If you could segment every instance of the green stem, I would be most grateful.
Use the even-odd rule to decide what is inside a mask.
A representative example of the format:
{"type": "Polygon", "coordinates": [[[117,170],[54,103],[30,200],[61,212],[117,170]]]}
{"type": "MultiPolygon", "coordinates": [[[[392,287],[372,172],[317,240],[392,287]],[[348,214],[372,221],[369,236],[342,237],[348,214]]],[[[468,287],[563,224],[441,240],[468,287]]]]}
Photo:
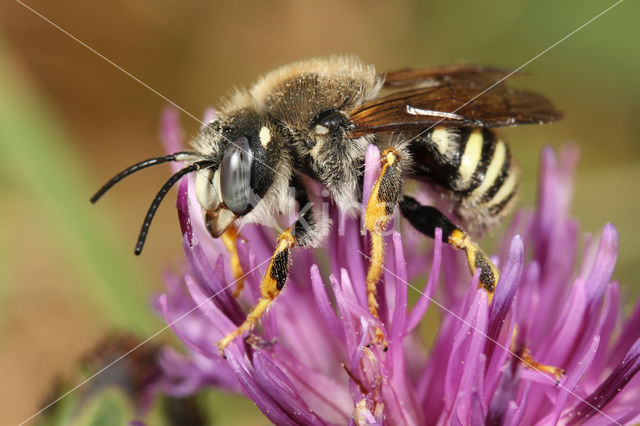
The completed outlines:
{"type": "Polygon", "coordinates": [[[0,39],[0,163],[3,170],[9,172],[21,191],[27,191],[37,204],[41,220],[59,243],[59,251],[55,254],[62,256],[75,269],[74,274],[78,277],[77,290],[80,298],[86,297],[108,321],[138,332],[148,332],[157,328],[159,323],[149,308],[147,289],[151,288],[148,277],[141,276],[140,267],[135,267],[131,253],[122,253],[116,249],[112,228],[96,208],[88,214],[90,204],[88,200],[92,190],[86,183],[88,174],[81,160],[71,147],[70,138],[56,121],[55,116],[24,79],[20,79],[20,74],[3,39],[0,39]]]}

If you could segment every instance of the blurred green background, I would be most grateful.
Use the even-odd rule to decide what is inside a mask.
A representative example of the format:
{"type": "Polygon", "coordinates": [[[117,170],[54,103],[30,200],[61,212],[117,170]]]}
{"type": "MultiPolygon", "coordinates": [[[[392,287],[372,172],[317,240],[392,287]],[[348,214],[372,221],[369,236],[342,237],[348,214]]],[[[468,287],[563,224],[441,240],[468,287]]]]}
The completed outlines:
{"type": "MultiPolygon", "coordinates": [[[[0,204],[0,371],[4,384],[0,389],[0,424],[14,424],[33,414],[53,377],[71,367],[77,358],[115,325],[150,335],[164,325],[150,313],[149,295],[162,289],[162,271],[182,263],[179,227],[170,201],[160,209],[143,256],[135,258],[132,251],[140,223],[153,194],[168,175],[162,167],[134,176],[94,207],[87,202],[94,189],[131,162],[163,153],[157,136],[159,116],[166,102],[19,4],[10,0],[0,3],[0,204]]],[[[400,1],[184,2],[173,0],[56,1],[31,0],[27,4],[197,117],[235,85],[250,85],[259,75],[281,64],[306,57],[336,53],[355,53],[381,70],[461,63],[479,63],[513,70],[614,3],[610,1],[464,1],[452,2],[400,1]]],[[[525,68],[530,75],[513,83],[547,94],[567,116],[558,124],[504,130],[523,169],[521,207],[534,204],[538,157],[543,144],[559,146],[572,140],[582,149],[573,208],[585,231],[598,233],[606,221],[614,222],[620,232],[620,256],[615,274],[628,301],[635,300],[640,290],[640,281],[634,272],[640,258],[637,219],[640,172],[640,55],[639,2],[627,0],[525,68]]],[[[214,407],[214,414],[223,424],[234,403],[237,422],[265,423],[249,405],[229,397],[214,407]]],[[[195,134],[199,123],[183,114],[186,136],[195,134]]]]}

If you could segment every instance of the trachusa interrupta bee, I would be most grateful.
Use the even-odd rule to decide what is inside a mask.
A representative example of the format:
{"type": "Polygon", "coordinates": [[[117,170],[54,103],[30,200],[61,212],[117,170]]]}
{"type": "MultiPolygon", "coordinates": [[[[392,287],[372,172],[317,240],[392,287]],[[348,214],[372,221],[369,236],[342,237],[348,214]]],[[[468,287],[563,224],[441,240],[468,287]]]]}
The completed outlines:
{"type": "MultiPolygon", "coordinates": [[[[309,203],[308,189],[304,183],[310,177],[328,190],[339,209],[346,210],[361,201],[365,152],[369,144],[375,144],[381,151],[381,170],[365,209],[365,226],[371,237],[371,256],[367,279],[368,306],[372,314],[377,317],[376,286],[381,277],[384,254],[382,234],[396,208],[420,232],[433,238],[437,227],[441,228],[443,242],[465,251],[470,271],[480,268],[480,283],[492,297],[500,272],[470,236],[494,226],[512,208],[519,175],[507,145],[491,128],[498,127],[549,123],[562,116],[544,96],[530,92],[493,84],[508,74],[503,71],[475,66],[456,66],[426,69],[409,69],[380,74],[372,67],[351,56],[338,56],[294,63],[268,73],[247,91],[238,91],[221,110],[216,120],[205,126],[193,142],[193,151],[181,152],[140,162],[123,171],[102,187],[90,201],[95,202],[113,185],[125,177],[146,167],[170,161],[185,162],[187,166],[172,176],[154,199],[143,224],[135,253],[140,253],[156,209],[172,185],[188,173],[197,172],[195,191],[204,213],[207,228],[214,238],[223,237],[234,254],[235,222],[260,222],[286,209],[290,202],[290,187],[301,212],[298,220],[281,234],[261,285],[261,298],[242,325],[217,343],[220,354],[233,339],[251,330],[285,285],[290,265],[290,250],[295,247],[317,247],[330,230],[321,224],[318,208],[301,209],[309,203]],[[401,191],[406,178],[430,182],[436,189],[449,194],[458,226],[433,206],[422,205],[401,191]]],[[[387,346],[383,331],[377,328],[372,342],[387,346]]]]}

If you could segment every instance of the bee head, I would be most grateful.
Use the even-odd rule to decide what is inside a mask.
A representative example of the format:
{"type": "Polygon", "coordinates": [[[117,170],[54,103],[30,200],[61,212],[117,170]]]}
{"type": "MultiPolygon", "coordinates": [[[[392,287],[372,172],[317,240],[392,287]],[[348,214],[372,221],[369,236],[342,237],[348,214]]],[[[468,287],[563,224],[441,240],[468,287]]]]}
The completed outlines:
{"type": "Polygon", "coordinates": [[[148,167],[168,162],[184,162],[188,165],[177,172],[168,179],[155,196],[144,220],[135,249],[135,254],[141,253],[152,220],[160,204],[173,185],[187,174],[196,172],[196,197],[205,212],[207,228],[214,237],[219,237],[236,219],[249,213],[263,197],[273,183],[279,150],[283,140],[276,124],[269,121],[250,109],[244,109],[217,120],[205,127],[195,140],[196,149],[148,159],[137,163],[120,172],[101,187],[89,200],[93,203],[97,202],[109,189],[126,177],[148,167]]]}
{"type": "Polygon", "coordinates": [[[195,190],[198,201],[205,212],[207,227],[213,237],[219,237],[236,219],[249,213],[264,196],[273,183],[279,150],[282,140],[278,126],[251,109],[241,109],[209,125],[200,135],[198,144],[211,153],[208,157],[214,165],[197,171],[195,190]]]}

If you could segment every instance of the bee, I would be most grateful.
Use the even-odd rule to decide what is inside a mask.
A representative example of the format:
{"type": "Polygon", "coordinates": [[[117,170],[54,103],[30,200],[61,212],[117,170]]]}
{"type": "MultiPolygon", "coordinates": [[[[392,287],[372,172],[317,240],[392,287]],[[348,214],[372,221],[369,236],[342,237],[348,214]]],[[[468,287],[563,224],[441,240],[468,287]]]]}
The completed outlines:
{"type": "MultiPolygon", "coordinates": [[[[355,205],[367,201],[364,224],[371,237],[371,258],[366,279],[369,311],[377,318],[376,286],[381,277],[384,260],[383,233],[396,209],[420,232],[434,239],[436,227],[442,229],[442,241],[465,252],[471,273],[480,268],[480,283],[492,298],[500,273],[472,237],[493,227],[513,208],[519,172],[506,143],[492,128],[552,122],[562,117],[547,98],[535,93],[506,87],[502,82],[509,74],[497,69],[465,65],[378,73],[375,68],[350,55],[303,61],[281,67],[260,78],[249,90],[238,90],[221,109],[216,119],[205,126],[193,141],[193,150],[146,160],[129,167],[105,184],[90,200],[94,203],[119,180],[144,168],[171,161],[183,162],[187,166],[173,175],[158,192],[144,220],[135,251],[140,254],[155,211],[170,188],[186,174],[195,173],[195,192],[212,238],[222,237],[233,255],[237,224],[261,223],[286,210],[293,198],[300,208],[297,221],[281,233],[261,284],[261,297],[242,325],[217,343],[220,354],[237,337],[251,330],[285,285],[291,261],[290,251],[295,247],[318,247],[330,230],[317,208],[309,206],[309,179],[320,183],[331,195],[340,211],[349,211],[355,205]],[[433,206],[424,205],[402,192],[405,179],[425,180],[451,200],[453,220],[433,206]],[[365,152],[371,143],[381,151],[381,170],[368,201],[362,199],[365,152]]],[[[375,329],[373,342],[387,346],[383,330],[375,329]]],[[[242,271],[236,261],[235,275],[242,271]]]]}

